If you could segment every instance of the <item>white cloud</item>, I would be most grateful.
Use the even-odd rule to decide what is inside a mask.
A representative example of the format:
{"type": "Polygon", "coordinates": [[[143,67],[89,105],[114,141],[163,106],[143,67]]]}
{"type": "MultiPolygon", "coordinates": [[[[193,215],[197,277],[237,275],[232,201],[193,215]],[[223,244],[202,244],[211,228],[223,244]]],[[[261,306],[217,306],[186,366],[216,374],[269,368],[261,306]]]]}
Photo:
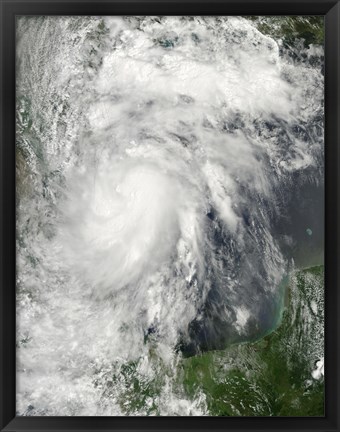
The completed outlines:
{"type": "Polygon", "coordinates": [[[234,324],[235,327],[240,334],[245,333],[245,327],[251,315],[250,311],[246,308],[242,306],[236,309],[236,320],[234,324]]]}
{"type": "MultiPolygon", "coordinates": [[[[218,20],[212,17],[188,19],[165,17],[161,19],[104,17],[108,32],[98,33],[103,19],[94,17],[47,17],[43,21],[32,17],[29,26],[20,27],[24,36],[19,41],[20,69],[20,91],[32,100],[33,126],[43,157],[34,159],[35,195],[22,203],[20,221],[24,243],[18,253],[18,267],[25,294],[20,297],[18,312],[18,334],[26,334],[29,328],[29,341],[18,355],[18,408],[24,412],[27,393],[38,407],[46,407],[48,415],[83,413],[90,415],[120,415],[121,409],[117,399],[125,384],[120,382],[111,390],[113,395],[103,401],[103,393],[92,384],[118,371],[122,364],[142,357],[139,374],[148,376],[154,364],[148,355],[151,346],[163,365],[178,361],[174,348],[204,305],[210,288],[220,293],[227,325],[244,337],[250,316],[259,314],[248,291],[258,289],[274,295],[284,270],[282,255],[270,231],[270,213],[276,209],[272,193],[278,165],[284,175],[314,165],[314,155],[303,141],[294,139],[282,160],[280,136],[265,136],[267,129],[254,125],[277,118],[290,127],[301,113],[307,119],[320,101],[320,93],[305,95],[312,82],[321,83],[319,75],[307,74],[303,68],[291,68],[280,55],[275,41],[261,34],[246,19],[234,17],[218,20]],[[283,72],[290,73],[288,82],[283,72]],[[52,386],[42,379],[45,375],[52,386]]],[[[174,393],[170,383],[163,388],[158,401],[163,414],[200,414],[205,412],[204,400],[191,402],[174,393]]]]}
{"type": "Polygon", "coordinates": [[[312,371],[312,377],[316,380],[320,380],[324,375],[324,358],[322,358],[316,362],[316,369],[312,371]]]}

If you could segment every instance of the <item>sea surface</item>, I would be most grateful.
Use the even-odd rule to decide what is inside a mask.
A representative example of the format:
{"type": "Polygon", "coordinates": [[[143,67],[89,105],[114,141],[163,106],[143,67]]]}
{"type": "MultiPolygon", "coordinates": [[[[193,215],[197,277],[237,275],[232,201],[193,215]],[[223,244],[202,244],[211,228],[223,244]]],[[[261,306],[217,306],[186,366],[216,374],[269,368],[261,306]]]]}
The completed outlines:
{"type": "Polygon", "coordinates": [[[277,327],[282,317],[285,281],[294,270],[323,263],[324,202],[323,45],[296,38],[289,46],[283,36],[274,36],[246,17],[18,17],[17,28],[17,414],[59,416],[84,415],[211,415],[203,390],[190,396],[185,390],[178,366],[184,359],[263,337],[277,327]]]}

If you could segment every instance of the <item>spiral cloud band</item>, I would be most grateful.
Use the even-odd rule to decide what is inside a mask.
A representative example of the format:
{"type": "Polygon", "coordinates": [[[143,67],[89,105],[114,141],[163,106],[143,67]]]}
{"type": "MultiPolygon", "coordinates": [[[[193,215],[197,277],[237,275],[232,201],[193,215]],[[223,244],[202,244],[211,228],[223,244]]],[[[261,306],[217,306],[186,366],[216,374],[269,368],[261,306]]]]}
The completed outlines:
{"type": "MultiPolygon", "coordinates": [[[[323,198],[323,143],[322,118],[323,76],[305,60],[296,65],[293,59],[281,54],[277,41],[260,33],[247,19],[238,17],[179,17],[20,18],[18,44],[19,95],[32,116],[30,131],[21,132],[21,145],[26,152],[28,184],[19,185],[19,216],[18,285],[21,290],[18,312],[18,337],[27,339],[27,347],[19,354],[19,411],[27,414],[27,394],[39,415],[82,415],[120,415],[120,407],[93,386],[95,371],[109,369],[142,358],[140,374],[153,374],[148,357],[151,346],[165,365],[206,350],[226,348],[229,344],[258,338],[276,326],[282,301],[282,280],[294,264],[303,266],[299,250],[309,248],[311,262],[322,250],[322,225],[312,215],[320,211],[323,198]],[[63,390],[53,393],[46,381],[63,390]],[[313,236],[304,235],[307,228],[312,230],[313,236]],[[295,223],[302,218],[304,226],[295,223]]],[[[168,407],[160,402],[162,414],[201,413],[200,408],[175,398],[170,387],[163,390],[173,396],[168,407]]],[[[313,56],[312,48],[304,50],[307,59],[313,56]]]]}

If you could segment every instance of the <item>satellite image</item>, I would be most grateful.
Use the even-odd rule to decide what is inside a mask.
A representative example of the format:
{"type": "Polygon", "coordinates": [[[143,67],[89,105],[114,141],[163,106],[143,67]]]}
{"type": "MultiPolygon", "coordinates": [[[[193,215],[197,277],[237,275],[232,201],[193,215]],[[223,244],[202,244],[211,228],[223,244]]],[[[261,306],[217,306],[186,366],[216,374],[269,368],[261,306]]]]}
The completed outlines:
{"type": "Polygon", "coordinates": [[[169,17],[21,16],[17,18],[16,74],[17,326],[17,416],[324,416],[324,17],[312,16],[195,16],[169,17]]]}

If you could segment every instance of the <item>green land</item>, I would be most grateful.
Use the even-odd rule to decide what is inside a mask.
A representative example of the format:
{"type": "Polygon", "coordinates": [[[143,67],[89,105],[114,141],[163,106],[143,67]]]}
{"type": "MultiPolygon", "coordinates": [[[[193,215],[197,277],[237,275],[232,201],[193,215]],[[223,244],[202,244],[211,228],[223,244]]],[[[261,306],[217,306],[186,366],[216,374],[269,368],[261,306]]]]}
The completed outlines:
{"type": "Polygon", "coordinates": [[[291,279],[287,291],[287,299],[280,326],[274,332],[255,343],[249,343],[233,346],[223,351],[210,352],[184,360],[183,369],[185,387],[191,398],[200,392],[205,394],[210,415],[219,416],[324,416],[324,380],[314,380],[310,375],[315,366],[315,361],[323,357],[324,297],[324,267],[319,266],[297,272],[291,279]]]}
{"type": "Polygon", "coordinates": [[[100,371],[95,384],[102,388],[104,399],[114,395],[117,385],[122,391],[115,395],[125,415],[161,415],[161,391],[167,386],[171,386],[171,392],[179,399],[187,401],[202,401],[201,406],[208,416],[324,416],[324,382],[323,377],[319,380],[313,379],[311,374],[315,367],[315,362],[324,356],[324,266],[319,266],[299,271],[292,275],[287,286],[285,305],[278,328],[260,340],[231,346],[224,350],[207,352],[190,358],[181,359],[174,367],[165,365],[152,348],[152,340],[144,341],[150,347],[149,360],[155,373],[152,379],[140,375],[140,361],[131,362],[120,366],[113,374],[111,369],[106,372],[100,371]]]}
{"type": "Polygon", "coordinates": [[[324,18],[321,16],[271,16],[267,17],[259,16],[247,16],[246,18],[252,21],[259,31],[277,40],[282,40],[284,46],[292,46],[299,40],[303,41],[304,47],[309,47],[311,44],[316,45],[323,45],[324,41],[324,18]]]}

